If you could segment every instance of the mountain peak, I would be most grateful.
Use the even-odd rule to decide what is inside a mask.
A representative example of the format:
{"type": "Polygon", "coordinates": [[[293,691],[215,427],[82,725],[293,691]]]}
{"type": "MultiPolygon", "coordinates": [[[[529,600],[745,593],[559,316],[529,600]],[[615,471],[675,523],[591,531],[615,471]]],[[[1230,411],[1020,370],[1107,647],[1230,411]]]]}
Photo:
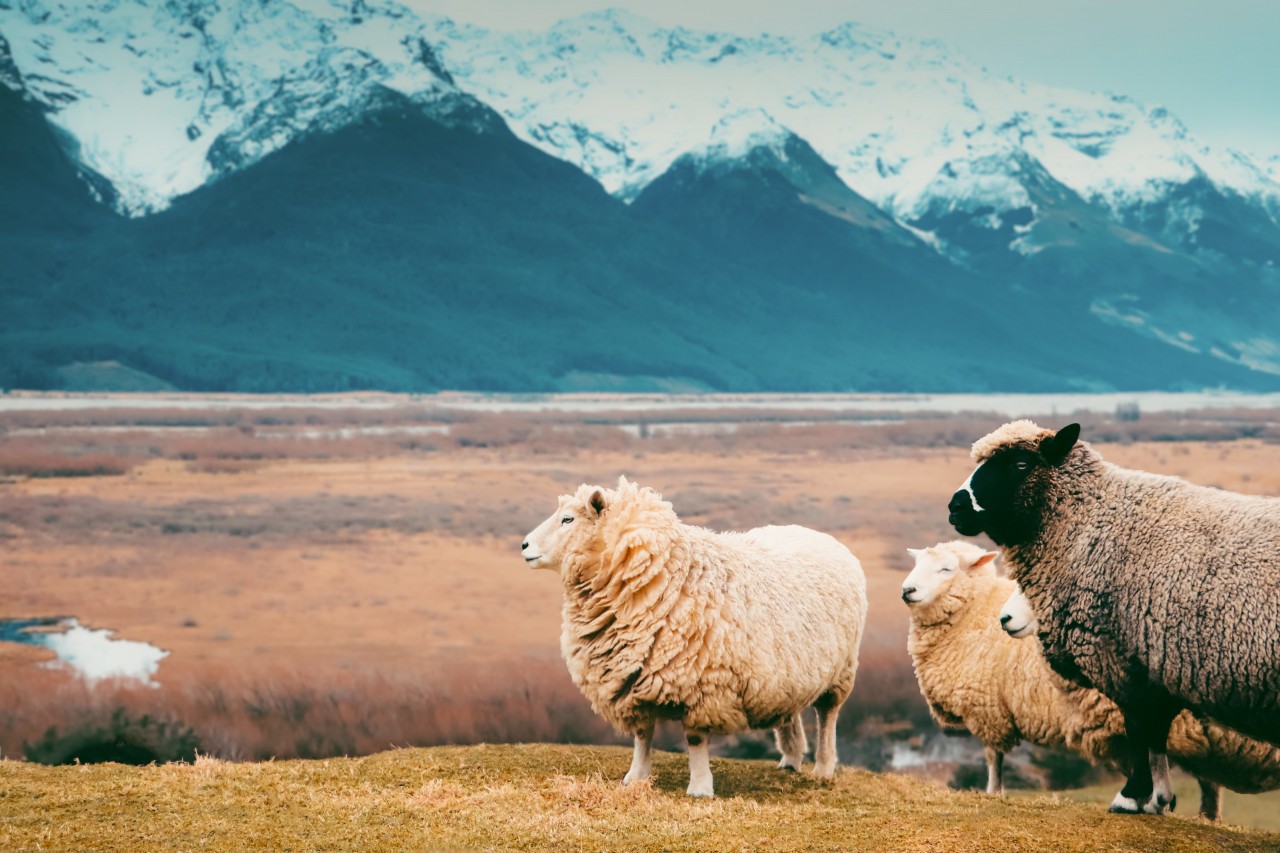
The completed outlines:
{"type": "Polygon", "coordinates": [[[137,215],[163,209],[174,198],[223,175],[211,153],[223,164],[246,165],[316,128],[333,127],[362,114],[363,104],[383,88],[424,100],[457,92],[431,46],[416,30],[422,24],[399,6],[324,7],[318,4],[267,4],[238,0],[154,6],[94,0],[76,5],[34,1],[17,8],[0,4],[0,29],[7,35],[14,68],[26,74],[24,95],[42,104],[52,124],[78,142],[81,161],[117,186],[123,211],[137,215]],[[226,154],[238,138],[248,146],[226,154]]]}
{"type": "Polygon", "coordinates": [[[729,113],[722,117],[712,126],[707,144],[695,153],[701,159],[740,159],[760,148],[766,148],[782,159],[786,159],[785,146],[794,134],[774,120],[768,112],[759,108],[750,108],[729,113]]]}

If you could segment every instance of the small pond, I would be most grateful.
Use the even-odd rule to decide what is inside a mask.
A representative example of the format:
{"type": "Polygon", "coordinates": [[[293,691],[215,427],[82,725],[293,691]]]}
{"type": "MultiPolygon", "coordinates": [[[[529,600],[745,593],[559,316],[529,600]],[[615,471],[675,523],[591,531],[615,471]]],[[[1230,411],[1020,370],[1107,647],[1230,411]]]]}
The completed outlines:
{"type": "Polygon", "coordinates": [[[160,661],[170,653],[148,643],[114,638],[112,630],[87,628],[70,616],[20,619],[0,619],[0,641],[46,647],[55,653],[56,659],[43,665],[52,668],[71,670],[91,684],[106,679],[120,678],[136,680],[152,687],[160,661]]]}

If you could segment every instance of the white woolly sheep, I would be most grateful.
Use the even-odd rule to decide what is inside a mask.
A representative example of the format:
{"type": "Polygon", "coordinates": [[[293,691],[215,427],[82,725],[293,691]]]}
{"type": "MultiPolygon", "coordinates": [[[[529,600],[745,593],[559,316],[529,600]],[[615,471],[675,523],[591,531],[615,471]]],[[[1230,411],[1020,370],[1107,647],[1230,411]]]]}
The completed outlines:
{"type": "MultiPolygon", "coordinates": [[[[965,727],[983,742],[988,769],[988,793],[1002,793],[1003,754],[1024,740],[1043,746],[1072,748],[1093,763],[1127,769],[1129,758],[1123,718],[1118,707],[1097,691],[1073,685],[1052,672],[1034,639],[1022,643],[1003,632],[997,617],[1007,600],[1017,596],[1015,583],[996,574],[996,553],[958,540],[920,550],[908,549],[917,562],[901,587],[911,616],[908,644],[920,685],[934,718],[945,728],[965,727]]],[[[1248,794],[1280,787],[1280,750],[1197,718],[1185,711],[1175,719],[1169,737],[1169,756],[1200,779],[1202,815],[1212,820],[1220,818],[1219,784],[1248,794]]]]}
{"type": "Polygon", "coordinates": [[[1078,443],[1078,423],[1055,432],[1018,420],[977,441],[971,454],[978,466],[949,502],[950,522],[963,536],[986,532],[1004,550],[1007,567],[1037,614],[1042,649],[1053,670],[1074,683],[1097,689],[1121,707],[1129,737],[1132,770],[1112,804],[1112,811],[1162,813],[1172,805],[1166,751],[1169,728],[1183,707],[1266,743],[1280,743],[1280,499],[1241,495],[1111,465],[1086,443],[1078,443]]]}
{"type": "Polygon", "coordinates": [[[1014,589],[1014,582],[995,574],[996,553],[964,541],[954,541],[919,550],[907,549],[917,562],[902,584],[902,597],[910,609],[908,645],[922,693],[935,720],[945,728],[966,728],[983,742],[988,771],[987,793],[1003,793],[1003,756],[1022,740],[1043,746],[1074,749],[1093,762],[1114,765],[1125,758],[1126,746],[1122,719],[1113,705],[1095,692],[1073,686],[1053,674],[1033,644],[1022,644],[1005,635],[996,619],[998,611],[1014,589]]]}
{"type": "Polygon", "coordinates": [[[650,775],[650,746],[656,720],[669,719],[683,723],[689,748],[691,796],[713,796],[707,736],[758,728],[775,728],[783,768],[799,770],[807,747],[801,713],[812,704],[818,714],[814,775],[830,778],[836,766],[836,719],[853,686],[866,614],[866,583],[860,564],[847,548],[828,535],[797,526],[759,528],[743,533],[719,533],[681,523],[670,505],[656,492],[620,478],[616,490],[584,485],[573,495],[561,496],[555,513],[528,535],[521,549],[528,566],[559,572],[564,588],[561,648],[571,676],[596,711],[619,730],[635,735],[633,760],[623,784],[644,780],[650,775]]]}

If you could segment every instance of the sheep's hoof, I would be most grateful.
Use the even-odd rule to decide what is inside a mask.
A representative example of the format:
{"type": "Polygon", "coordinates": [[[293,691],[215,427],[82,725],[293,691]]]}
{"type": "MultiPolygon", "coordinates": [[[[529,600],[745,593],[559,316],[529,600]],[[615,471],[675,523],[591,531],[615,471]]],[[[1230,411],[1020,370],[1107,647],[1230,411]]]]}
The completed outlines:
{"type": "Polygon", "coordinates": [[[649,774],[644,774],[628,772],[622,781],[622,786],[627,786],[647,780],[649,778],[649,774]]]}
{"type": "Polygon", "coordinates": [[[1142,813],[1142,806],[1135,799],[1125,796],[1121,793],[1117,793],[1108,810],[1112,813],[1123,814],[1138,814],[1142,813]]]}
{"type": "Polygon", "coordinates": [[[827,780],[834,778],[835,772],[835,767],[823,768],[816,766],[814,767],[813,774],[815,778],[827,780]]]}
{"type": "Polygon", "coordinates": [[[779,768],[784,771],[791,772],[798,772],[800,768],[797,764],[792,764],[788,759],[784,759],[779,763],[779,768]]]}
{"type": "Polygon", "coordinates": [[[1164,795],[1156,795],[1144,805],[1143,811],[1148,814],[1154,814],[1159,815],[1173,812],[1176,808],[1177,796],[1172,794],[1167,800],[1164,795]]]}
{"type": "Polygon", "coordinates": [[[714,798],[714,793],[712,787],[700,788],[701,787],[696,788],[691,785],[687,791],[687,795],[691,797],[704,798],[714,798]]]}

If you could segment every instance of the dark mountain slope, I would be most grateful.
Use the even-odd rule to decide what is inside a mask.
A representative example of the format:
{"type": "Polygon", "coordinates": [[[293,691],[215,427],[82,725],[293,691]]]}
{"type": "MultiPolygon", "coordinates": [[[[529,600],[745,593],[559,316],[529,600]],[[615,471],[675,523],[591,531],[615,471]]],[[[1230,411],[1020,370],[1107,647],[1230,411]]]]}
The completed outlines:
{"type": "Polygon", "coordinates": [[[445,114],[426,115],[416,104],[400,103],[329,135],[312,137],[183,200],[164,213],[140,220],[110,222],[68,248],[59,288],[96,307],[91,317],[52,330],[29,312],[5,336],[62,358],[115,357],[186,387],[273,390],[369,386],[408,389],[459,387],[502,389],[548,388],[552,377],[584,364],[608,373],[686,375],[711,384],[750,384],[751,376],[661,321],[678,310],[660,258],[653,259],[642,234],[629,241],[626,209],[579,172],[515,140],[487,110],[461,99],[445,114]],[[622,344],[622,331],[644,327],[646,349],[622,344]],[[35,337],[17,331],[40,328],[35,337]]]}
{"type": "Polygon", "coordinates": [[[642,388],[670,385],[736,390],[1043,390],[1067,388],[1256,385],[1268,378],[1102,325],[1075,296],[1051,310],[1015,286],[958,270],[851,191],[797,138],[783,161],[756,159],[716,171],[675,167],[628,208],[579,171],[517,140],[491,111],[465,96],[424,106],[384,91],[374,112],[336,131],[303,139],[143,220],[122,220],[87,202],[51,135],[40,136],[38,122],[20,136],[3,125],[3,139],[45,166],[0,172],[0,198],[21,192],[53,213],[3,234],[7,258],[0,346],[0,384],[57,384],[58,369],[72,362],[113,359],[186,389],[308,392],[363,387],[407,390],[450,388],[522,391],[591,386],[642,388]]]}
{"type": "MultiPolygon", "coordinates": [[[[645,219],[675,224],[717,254],[730,256],[783,282],[811,302],[805,316],[837,317],[845,340],[859,342],[866,363],[948,378],[963,374],[975,389],[1200,387],[1224,384],[1275,388],[1280,382],[1136,333],[1124,324],[1108,322],[1093,304],[1097,271],[1068,268],[1064,261],[1080,257],[1070,252],[1027,259],[1003,249],[986,253],[980,240],[970,240],[972,264],[965,270],[945,260],[848,189],[802,139],[791,136],[780,150],[761,147],[734,161],[684,157],[640,195],[633,207],[645,219]]],[[[1050,229],[1063,215],[1064,200],[1045,206],[1038,228],[1050,229]]],[[[964,237],[973,212],[955,213],[953,236],[964,237]]],[[[1108,236],[1106,245],[1134,253],[1120,238],[1108,236]]],[[[830,342],[815,337],[810,347],[826,348],[830,342]]],[[[1131,276],[1146,255],[1123,270],[1131,276]]]]}

